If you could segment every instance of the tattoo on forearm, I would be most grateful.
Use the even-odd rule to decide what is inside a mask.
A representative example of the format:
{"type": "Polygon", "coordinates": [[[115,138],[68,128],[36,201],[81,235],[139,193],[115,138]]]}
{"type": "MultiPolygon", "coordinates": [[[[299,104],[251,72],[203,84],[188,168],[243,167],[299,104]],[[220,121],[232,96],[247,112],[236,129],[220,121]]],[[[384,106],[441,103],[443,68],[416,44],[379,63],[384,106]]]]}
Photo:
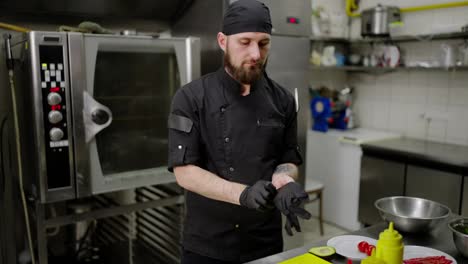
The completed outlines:
{"type": "Polygon", "coordinates": [[[284,173],[289,174],[293,174],[295,173],[295,169],[292,165],[288,164],[282,164],[277,166],[274,172],[274,174],[284,173]]]}

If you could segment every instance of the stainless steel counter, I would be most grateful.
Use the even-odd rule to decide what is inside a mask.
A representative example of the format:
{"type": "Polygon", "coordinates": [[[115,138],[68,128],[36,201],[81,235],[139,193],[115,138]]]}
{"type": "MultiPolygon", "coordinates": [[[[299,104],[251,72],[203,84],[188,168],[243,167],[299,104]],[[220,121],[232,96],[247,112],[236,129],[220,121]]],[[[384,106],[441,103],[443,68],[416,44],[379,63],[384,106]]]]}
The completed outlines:
{"type": "Polygon", "coordinates": [[[371,225],[378,223],[381,219],[374,206],[374,202],[378,199],[390,196],[410,196],[428,199],[446,205],[456,214],[466,215],[468,211],[468,185],[464,183],[468,178],[468,146],[463,146],[422,140],[410,138],[393,139],[370,142],[361,145],[363,153],[361,168],[359,206],[359,220],[362,224],[371,225]]]}
{"type": "MultiPolygon", "coordinates": [[[[452,239],[452,234],[447,225],[448,219],[445,223],[441,224],[439,228],[431,233],[418,235],[402,234],[404,238],[404,245],[415,245],[433,248],[444,252],[454,257],[458,264],[468,263],[468,259],[463,257],[456,249],[452,239]]],[[[299,248],[294,249],[274,255],[250,262],[247,264],[264,264],[277,263],[305,253],[312,247],[325,246],[327,242],[327,240],[311,243],[299,248]]],[[[357,231],[350,234],[357,235],[361,235],[378,239],[378,235],[387,227],[387,223],[380,223],[357,231]]],[[[331,260],[332,263],[346,263],[346,259],[338,256],[331,260]]]]}
{"type": "Polygon", "coordinates": [[[368,155],[385,159],[422,166],[458,174],[466,174],[468,171],[468,147],[464,146],[409,138],[397,138],[399,139],[394,139],[378,141],[366,143],[361,145],[365,156],[368,155]]]}

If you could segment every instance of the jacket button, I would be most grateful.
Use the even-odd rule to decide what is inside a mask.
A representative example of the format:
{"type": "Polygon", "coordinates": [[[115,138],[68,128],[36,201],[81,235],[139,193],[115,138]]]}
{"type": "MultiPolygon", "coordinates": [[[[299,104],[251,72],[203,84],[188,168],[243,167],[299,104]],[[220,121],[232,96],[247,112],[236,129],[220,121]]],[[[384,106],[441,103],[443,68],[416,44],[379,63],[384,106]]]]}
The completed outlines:
{"type": "Polygon", "coordinates": [[[236,223],[235,228],[239,228],[239,224],[237,224],[236,223]]]}
{"type": "Polygon", "coordinates": [[[232,167],[229,168],[230,172],[234,172],[234,168],[232,167]]]}
{"type": "Polygon", "coordinates": [[[227,144],[230,140],[230,138],[228,137],[227,138],[226,136],[225,141],[227,144]]]}
{"type": "Polygon", "coordinates": [[[182,145],[178,145],[178,149],[182,149],[182,145]]]}
{"type": "Polygon", "coordinates": [[[222,113],[223,113],[227,110],[223,107],[220,109],[222,113]]]}

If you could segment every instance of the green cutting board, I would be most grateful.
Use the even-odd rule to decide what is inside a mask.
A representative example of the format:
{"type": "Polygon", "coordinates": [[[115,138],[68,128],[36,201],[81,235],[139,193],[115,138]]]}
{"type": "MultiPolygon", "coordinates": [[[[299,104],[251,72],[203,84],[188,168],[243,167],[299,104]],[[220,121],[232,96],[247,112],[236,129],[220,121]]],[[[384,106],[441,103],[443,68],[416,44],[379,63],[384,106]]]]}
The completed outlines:
{"type": "Polygon", "coordinates": [[[326,261],[319,257],[309,253],[305,253],[305,254],[289,259],[279,263],[280,264],[331,264],[331,262],[326,261]]]}

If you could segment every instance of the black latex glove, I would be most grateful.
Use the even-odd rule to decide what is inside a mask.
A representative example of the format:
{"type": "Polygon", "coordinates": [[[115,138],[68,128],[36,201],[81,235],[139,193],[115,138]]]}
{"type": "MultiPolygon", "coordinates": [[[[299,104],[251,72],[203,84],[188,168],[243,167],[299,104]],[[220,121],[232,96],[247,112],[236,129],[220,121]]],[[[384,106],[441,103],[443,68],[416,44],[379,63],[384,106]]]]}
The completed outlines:
{"type": "Polygon", "coordinates": [[[306,210],[303,207],[303,203],[305,202],[301,202],[301,204],[291,206],[290,208],[290,212],[286,217],[285,229],[288,235],[292,236],[293,234],[292,228],[294,228],[297,232],[301,232],[301,228],[299,222],[298,217],[300,217],[307,220],[311,218],[311,214],[306,210]]]}
{"type": "Polygon", "coordinates": [[[273,200],[277,192],[276,189],[271,182],[262,180],[258,180],[253,186],[247,186],[241,194],[239,199],[240,205],[244,206],[248,208],[255,209],[259,211],[266,211],[274,208],[273,200]]]}
{"type": "Polygon", "coordinates": [[[300,185],[294,182],[290,182],[278,190],[278,194],[275,196],[274,201],[275,206],[286,216],[286,221],[285,228],[288,234],[292,236],[293,235],[292,228],[296,229],[299,233],[301,230],[299,222],[298,217],[305,219],[311,219],[311,214],[303,208],[303,204],[309,199],[308,195],[300,185]]]}

